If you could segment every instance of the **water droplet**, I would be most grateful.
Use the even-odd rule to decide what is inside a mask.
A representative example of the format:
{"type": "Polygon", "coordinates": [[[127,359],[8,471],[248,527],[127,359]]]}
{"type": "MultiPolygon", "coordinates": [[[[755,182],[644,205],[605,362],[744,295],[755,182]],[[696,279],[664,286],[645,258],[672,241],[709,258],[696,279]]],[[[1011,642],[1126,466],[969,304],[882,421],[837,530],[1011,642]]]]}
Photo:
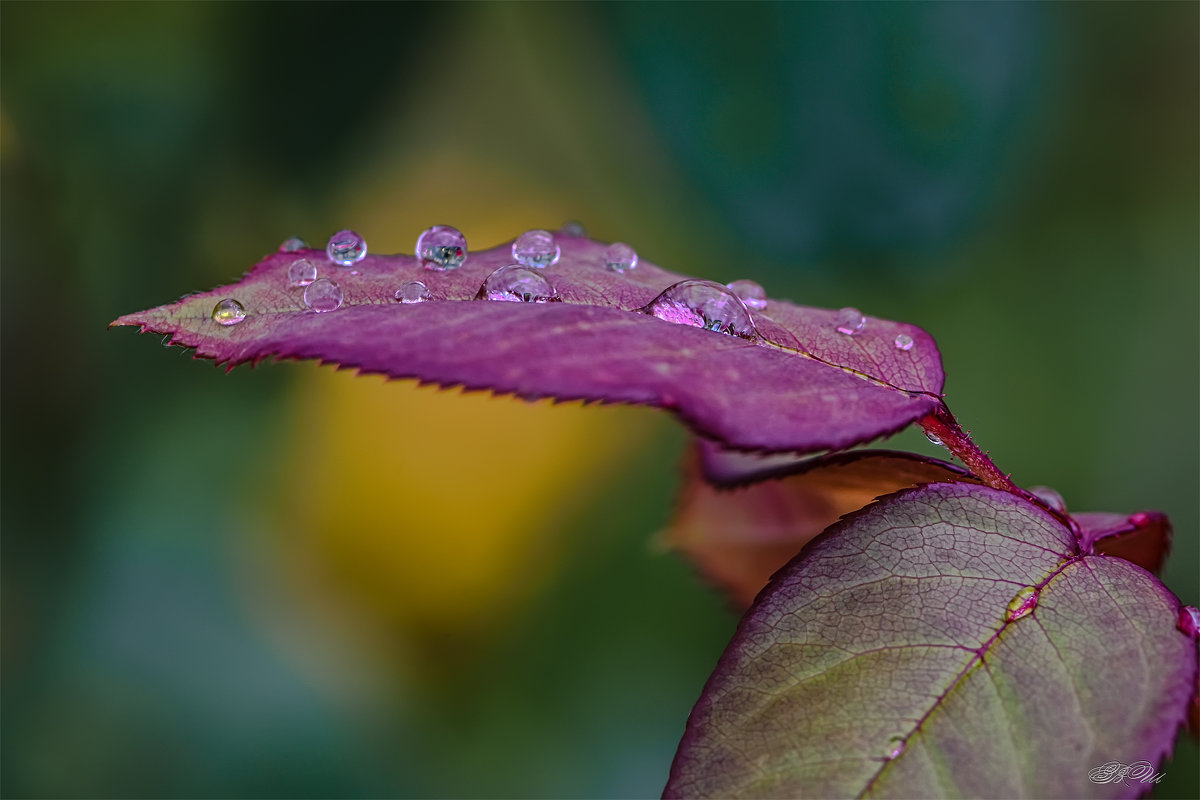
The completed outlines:
{"type": "Polygon", "coordinates": [[[419,281],[413,281],[405,284],[395,292],[394,297],[402,303],[409,304],[424,302],[430,299],[431,295],[430,291],[424,283],[419,281]]]}
{"type": "Polygon", "coordinates": [[[343,293],[338,284],[328,279],[321,278],[309,285],[305,290],[303,298],[306,305],[314,311],[319,313],[335,311],[343,304],[343,293]]]}
{"type": "Polygon", "coordinates": [[[1149,524],[1152,519],[1152,515],[1146,512],[1136,512],[1129,516],[1128,521],[1136,527],[1143,527],[1149,524]]]}
{"type": "Polygon", "coordinates": [[[896,759],[903,753],[907,744],[904,739],[900,737],[892,737],[889,741],[889,751],[885,759],[889,761],[896,759]]]}
{"type": "Polygon", "coordinates": [[[514,259],[524,266],[541,269],[556,264],[560,257],[561,251],[552,234],[544,230],[531,230],[524,233],[513,242],[512,253],[514,259]]]}
{"type": "Polygon", "coordinates": [[[726,286],[739,297],[748,309],[760,310],[766,307],[767,303],[766,293],[763,287],[755,281],[743,279],[731,282],[726,286]]]}
{"type": "Polygon", "coordinates": [[[1038,601],[1038,590],[1034,587],[1028,586],[1021,589],[1008,604],[1006,619],[1011,622],[1026,616],[1036,608],[1038,601]]]}
{"type": "Polygon", "coordinates": [[[618,273],[623,273],[635,269],[638,264],[638,256],[634,248],[624,243],[616,242],[607,247],[604,253],[604,260],[607,268],[618,273]]]}
{"type": "Polygon", "coordinates": [[[1180,609],[1177,620],[1177,626],[1179,630],[1192,638],[1200,638],[1200,610],[1192,606],[1185,606],[1180,609]]]}
{"type": "Polygon", "coordinates": [[[557,300],[558,296],[546,278],[538,271],[519,265],[507,265],[496,270],[486,279],[483,289],[483,293],[487,300],[517,302],[544,303],[557,300]]]}
{"type": "Polygon", "coordinates": [[[1060,513],[1065,513],[1067,509],[1065,501],[1061,494],[1051,487],[1041,486],[1037,486],[1029,488],[1029,492],[1035,496],[1053,510],[1060,513]]]}
{"type": "Polygon", "coordinates": [[[419,237],[415,246],[416,255],[426,268],[440,271],[453,270],[461,266],[468,254],[467,242],[464,235],[455,227],[443,225],[434,225],[423,232],[419,237]]]}
{"type": "Polygon", "coordinates": [[[362,260],[367,255],[367,246],[365,240],[354,231],[346,229],[335,233],[329,240],[326,251],[330,260],[343,266],[349,266],[362,260]]]}
{"type": "Polygon", "coordinates": [[[212,314],[213,320],[224,326],[230,326],[235,325],[243,321],[247,315],[243,305],[237,300],[230,298],[226,298],[218,302],[214,308],[212,314]]]}
{"type": "Polygon", "coordinates": [[[572,220],[565,223],[562,227],[560,232],[564,236],[572,238],[577,238],[586,237],[586,230],[583,224],[576,220],[572,220]]]}
{"type": "Polygon", "coordinates": [[[288,273],[288,278],[290,286],[307,286],[316,280],[317,276],[317,267],[310,260],[301,258],[295,261],[290,265],[288,273]]]}
{"type": "MultiPolygon", "coordinates": [[[[852,336],[860,332],[865,328],[866,322],[866,318],[857,308],[849,307],[844,307],[835,316],[834,323],[836,330],[841,333],[852,336]]],[[[897,346],[899,346],[899,340],[897,340],[897,346]]]]}
{"type": "Polygon", "coordinates": [[[749,339],[756,339],[757,333],[749,312],[740,298],[725,287],[709,281],[697,280],[685,280],[670,286],[644,308],[640,310],[664,321],[696,327],[749,339]]]}
{"type": "Polygon", "coordinates": [[[896,348],[903,351],[908,351],[912,349],[914,345],[914,341],[911,336],[901,333],[896,336],[894,342],[896,348]]]}
{"type": "Polygon", "coordinates": [[[284,241],[279,248],[279,252],[287,253],[301,250],[308,249],[308,245],[306,241],[300,237],[294,236],[284,241]]]}
{"type": "Polygon", "coordinates": [[[945,446],[943,440],[936,434],[929,431],[925,431],[925,435],[928,441],[933,444],[937,446],[945,446]]]}

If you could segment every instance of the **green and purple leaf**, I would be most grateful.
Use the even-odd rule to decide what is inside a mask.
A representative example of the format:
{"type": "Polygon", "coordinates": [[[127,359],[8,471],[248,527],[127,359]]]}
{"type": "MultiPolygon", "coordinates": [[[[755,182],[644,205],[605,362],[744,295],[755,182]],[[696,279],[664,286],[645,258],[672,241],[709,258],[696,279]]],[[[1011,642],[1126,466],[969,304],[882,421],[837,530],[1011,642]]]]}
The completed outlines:
{"type": "Polygon", "coordinates": [[[1196,638],[1178,629],[1179,601],[1150,574],[1124,559],[1081,553],[1075,534],[1047,511],[1013,494],[966,483],[941,483],[896,493],[842,520],[813,542],[769,583],[744,619],[690,717],[666,790],[667,797],[903,797],[976,796],[1033,797],[1135,797],[1149,787],[1136,781],[1095,783],[1088,774],[1109,762],[1158,764],[1169,751],[1196,684],[1196,638]]]}
{"type": "Polygon", "coordinates": [[[556,302],[497,302],[485,300],[484,283],[495,270],[514,263],[510,243],[469,255],[458,270],[427,269],[414,255],[368,256],[348,268],[334,263],[322,251],[306,250],[268,255],[237,283],[117,319],[113,325],[134,325],[196,350],[196,355],[230,366],[267,359],[314,359],[365,372],[537,398],[643,404],[672,410],[699,434],[743,450],[808,452],[845,447],[893,433],[938,408],[944,378],[939,354],[932,337],[914,326],[872,318],[853,336],[838,332],[837,312],[771,299],[764,308],[750,311],[757,333],[744,338],[666,321],[644,312],[662,292],[685,278],[644,261],[622,273],[606,268],[604,244],[578,236],[557,235],[562,258],[540,272],[551,285],[556,302]],[[319,314],[305,305],[305,288],[291,284],[288,269],[300,258],[310,259],[322,277],[337,282],[344,298],[338,310],[319,314]],[[226,299],[237,301],[246,314],[232,325],[213,320],[215,305],[226,299]],[[396,291],[414,280],[426,284],[428,301],[402,304],[396,291]]]}

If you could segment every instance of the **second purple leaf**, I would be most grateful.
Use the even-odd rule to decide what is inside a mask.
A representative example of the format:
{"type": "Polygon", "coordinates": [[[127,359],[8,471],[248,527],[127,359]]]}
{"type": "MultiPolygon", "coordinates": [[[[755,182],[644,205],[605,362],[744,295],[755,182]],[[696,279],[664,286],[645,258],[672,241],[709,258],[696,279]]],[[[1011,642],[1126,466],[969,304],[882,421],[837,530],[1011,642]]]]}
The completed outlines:
{"type": "Polygon", "coordinates": [[[807,452],[843,448],[893,433],[938,408],[944,375],[933,338],[915,326],[866,317],[849,329],[844,323],[845,312],[808,307],[770,298],[746,280],[725,286],[666,271],[640,257],[629,245],[613,246],[581,237],[532,230],[511,242],[481,252],[468,251],[465,237],[445,225],[423,234],[420,256],[372,254],[352,231],[339,231],[325,251],[290,248],[263,258],[241,281],[114,321],[171,337],[171,342],[196,349],[196,355],[230,366],[267,359],[313,359],[365,372],[534,398],[644,404],[671,410],[698,433],[734,449],[807,452]]]}

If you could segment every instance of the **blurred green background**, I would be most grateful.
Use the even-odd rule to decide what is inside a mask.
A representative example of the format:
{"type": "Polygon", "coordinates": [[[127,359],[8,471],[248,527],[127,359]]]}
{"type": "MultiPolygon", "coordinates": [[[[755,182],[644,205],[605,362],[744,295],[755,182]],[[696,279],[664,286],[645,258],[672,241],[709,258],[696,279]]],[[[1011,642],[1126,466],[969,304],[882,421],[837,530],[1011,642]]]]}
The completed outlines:
{"type": "MultiPolygon", "coordinates": [[[[578,218],[597,239],[626,241],[666,268],[721,280],[754,277],[773,295],[918,323],[938,337],[947,368],[949,401],[967,428],[1020,483],[1053,485],[1075,510],[1166,510],[1177,532],[1164,580],[1186,603],[1198,604],[1198,157],[1198,4],[943,5],[417,4],[87,4],[6,2],[0,6],[0,166],[2,170],[2,792],[4,796],[444,796],[647,797],[659,794],[687,714],[737,621],[685,565],[653,544],[670,511],[683,432],[652,410],[536,405],[388,383],[301,363],[224,372],[106,324],[116,316],[231,280],[293,233],[318,243],[339,227],[354,226],[377,252],[406,252],[428,224],[456,224],[475,248],[578,218]]],[[[1196,743],[1184,738],[1156,796],[1198,797],[1196,743]]],[[[888,444],[936,452],[911,431],[888,444]]]]}

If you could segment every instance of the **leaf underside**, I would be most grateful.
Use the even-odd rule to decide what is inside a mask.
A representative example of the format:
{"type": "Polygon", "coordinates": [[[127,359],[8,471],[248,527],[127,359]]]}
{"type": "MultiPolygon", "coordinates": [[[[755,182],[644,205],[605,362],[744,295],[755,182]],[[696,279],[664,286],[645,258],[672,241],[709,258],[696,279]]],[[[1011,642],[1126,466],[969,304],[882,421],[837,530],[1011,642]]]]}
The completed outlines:
{"type": "Polygon", "coordinates": [[[683,485],[672,521],[665,534],[665,544],[682,552],[706,578],[722,589],[737,609],[745,610],[770,578],[810,541],[844,515],[868,505],[878,497],[929,482],[978,481],[958,466],[915,454],[880,450],[864,450],[819,457],[783,466],[769,465],[738,469],[703,444],[697,444],[684,470],[683,485]]]}
{"type": "Polygon", "coordinates": [[[439,271],[424,268],[413,255],[369,256],[351,268],[339,266],[315,249],[267,255],[240,282],[117,319],[113,325],[137,325],[144,331],[170,335],[172,343],[194,348],[197,356],[230,366],[267,359],[314,359],[365,372],[534,398],[644,404],[669,409],[700,434],[736,449],[805,452],[841,448],[893,433],[938,407],[944,378],[936,345],[928,334],[913,326],[873,318],[854,336],[837,333],[835,312],[774,300],[752,314],[759,336],[753,341],[658,319],[640,311],[669,286],[685,278],[644,261],[622,275],[604,267],[604,243],[559,234],[560,261],[542,271],[562,301],[542,304],[479,300],[481,285],[495,269],[513,263],[510,243],[469,255],[459,270],[439,271]],[[288,285],[288,267],[301,256],[317,263],[320,276],[338,282],[346,299],[338,311],[317,314],[303,304],[303,288],[288,285]],[[226,297],[240,301],[248,314],[241,323],[224,327],[211,319],[215,304],[226,297]],[[404,305],[393,297],[400,286],[416,279],[427,284],[430,301],[404,305]],[[911,337],[914,345],[905,352],[894,345],[899,333],[911,337]]]}
{"type": "Polygon", "coordinates": [[[1091,784],[1088,771],[1107,762],[1159,761],[1170,749],[1197,675],[1195,642],[1175,629],[1179,601],[1146,571],[1120,558],[1081,554],[1073,533],[1044,510],[1014,495],[967,483],[942,483],[896,493],[843,520],[813,542],[771,581],[747,614],[692,713],[664,795],[668,797],[1027,797],[1136,796],[1147,788],[1139,783],[1091,784]]]}

